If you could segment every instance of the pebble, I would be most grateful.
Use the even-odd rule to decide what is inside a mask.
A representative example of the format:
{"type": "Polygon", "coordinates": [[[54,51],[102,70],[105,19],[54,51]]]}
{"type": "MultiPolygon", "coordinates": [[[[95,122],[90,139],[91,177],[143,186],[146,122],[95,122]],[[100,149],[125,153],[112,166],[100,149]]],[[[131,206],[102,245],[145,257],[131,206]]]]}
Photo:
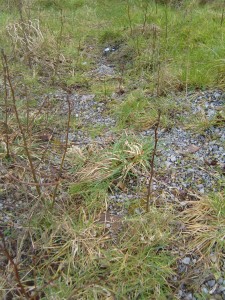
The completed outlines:
{"type": "Polygon", "coordinates": [[[216,282],[215,280],[211,280],[207,282],[207,284],[210,288],[214,287],[214,286],[216,282]]]}
{"type": "Polygon", "coordinates": [[[180,261],[182,262],[182,263],[186,265],[189,265],[191,262],[191,258],[190,257],[186,257],[180,261]]]}
{"type": "Polygon", "coordinates": [[[208,289],[204,286],[200,288],[202,289],[201,290],[204,294],[208,294],[209,293],[208,289]]]}
{"type": "Polygon", "coordinates": [[[222,277],[218,279],[218,284],[223,284],[224,279],[222,277]]]}
{"type": "MultiPolygon", "coordinates": [[[[225,292],[225,286],[220,286],[217,291],[220,293],[225,292]]],[[[218,283],[219,283],[219,282],[218,281],[218,283]]]]}
{"type": "Polygon", "coordinates": [[[184,299],[187,300],[193,300],[193,294],[192,293],[188,293],[188,295],[187,293],[184,299]]]}
{"type": "Polygon", "coordinates": [[[170,158],[170,161],[175,162],[177,160],[176,156],[172,155],[170,158]]]}

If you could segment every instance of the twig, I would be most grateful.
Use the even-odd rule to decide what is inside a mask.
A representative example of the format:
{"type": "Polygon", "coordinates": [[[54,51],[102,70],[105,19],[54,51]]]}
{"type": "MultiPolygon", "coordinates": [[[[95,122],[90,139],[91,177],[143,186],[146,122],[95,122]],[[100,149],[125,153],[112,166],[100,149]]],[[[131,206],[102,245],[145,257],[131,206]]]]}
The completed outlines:
{"type": "MultiPolygon", "coordinates": [[[[69,94],[67,94],[68,113],[68,118],[66,132],[66,138],[64,151],[62,156],[61,163],[59,169],[59,179],[61,176],[65,159],[67,151],[69,138],[69,132],[71,116],[71,104],[69,98],[69,94]]],[[[56,198],[57,191],[59,186],[60,182],[58,182],[55,187],[52,198],[52,207],[54,206],[56,198]]]]}
{"type": "Polygon", "coordinates": [[[161,112],[159,109],[158,113],[158,117],[157,122],[155,126],[154,135],[154,147],[151,160],[150,163],[150,177],[148,185],[147,199],[146,206],[146,212],[149,212],[149,209],[152,192],[152,183],[154,172],[154,161],[156,153],[157,148],[158,136],[158,130],[160,122],[161,112]]]}
{"type": "Polygon", "coordinates": [[[5,117],[6,133],[6,158],[10,158],[9,141],[9,136],[8,119],[8,95],[7,84],[6,71],[3,58],[2,56],[2,61],[4,76],[4,87],[5,93],[4,97],[5,103],[5,117]]]}
{"type": "Polygon", "coordinates": [[[23,4],[22,0],[19,0],[17,4],[20,17],[21,21],[22,32],[24,37],[25,45],[27,53],[28,59],[28,64],[30,69],[32,69],[32,65],[31,52],[29,48],[29,43],[28,38],[26,32],[26,28],[23,15],[23,4]]]}
{"type": "Polygon", "coordinates": [[[41,198],[41,192],[40,185],[38,181],[34,165],[33,164],[32,158],[29,150],[28,145],[23,127],[22,126],[19,116],[19,113],[17,109],[15,94],[13,85],[11,80],[10,75],[7,58],[3,50],[1,50],[2,58],[4,65],[4,67],[5,75],[9,85],[12,97],[13,105],[14,110],[17,122],[20,132],[22,136],[25,152],[28,159],[32,175],[33,179],[36,184],[36,190],[39,197],[41,198]]]}
{"type": "Polygon", "coordinates": [[[129,0],[125,1],[127,2],[127,13],[129,24],[131,37],[133,35],[132,20],[131,20],[130,5],[129,0]]]}
{"type": "Polygon", "coordinates": [[[30,298],[22,282],[20,277],[18,265],[15,263],[6,246],[6,244],[4,236],[2,232],[0,232],[0,237],[2,240],[2,244],[0,244],[0,249],[2,252],[6,257],[13,267],[15,278],[17,282],[18,286],[20,290],[19,289],[20,294],[22,294],[26,299],[30,299],[30,298]]]}

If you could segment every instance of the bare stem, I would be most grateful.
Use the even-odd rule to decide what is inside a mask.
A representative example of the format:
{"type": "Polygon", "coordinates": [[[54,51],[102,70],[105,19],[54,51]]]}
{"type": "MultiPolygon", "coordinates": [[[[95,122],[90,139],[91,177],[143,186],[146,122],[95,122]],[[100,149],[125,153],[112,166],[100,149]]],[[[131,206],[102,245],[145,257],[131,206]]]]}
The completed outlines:
{"type": "Polygon", "coordinates": [[[13,267],[14,275],[20,291],[21,295],[25,296],[26,299],[30,299],[29,295],[28,295],[22,282],[20,277],[18,265],[14,262],[13,258],[9,252],[6,246],[5,238],[4,237],[3,233],[0,232],[0,235],[2,242],[0,246],[0,250],[5,256],[11,264],[13,267]]]}
{"type": "Polygon", "coordinates": [[[129,22],[130,31],[131,37],[133,34],[132,23],[131,19],[130,6],[129,0],[127,0],[127,14],[129,22]]]}
{"type": "Polygon", "coordinates": [[[160,109],[158,112],[158,116],[154,131],[154,147],[150,163],[150,177],[148,185],[147,199],[146,206],[146,212],[149,212],[149,208],[152,194],[152,183],[154,172],[154,162],[157,149],[158,137],[158,130],[160,122],[161,113],[160,109]]]}
{"type": "Polygon", "coordinates": [[[3,59],[2,57],[2,61],[4,76],[4,87],[5,93],[4,97],[5,103],[5,117],[6,133],[6,158],[8,158],[10,157],[9,142],[9,135],[8,118],[8,93],[7,84],[6,71],[3,59]]]}
{"type": "Polygon", "coordinates": [[[13,85],[11,80],[10,75],[7,58],[3,50],[1,51],[2,55],[2,59],[4,63],[4,67],[5,75],[9,85],[12,96],[13,106],[16,118],[17,123],[21,134],[22,136],[24,147],[29,163],[33,179],[36,185],[36,190],[38,194],[39,197],[41,197],[41,192],[40,185],[38,181],[35,169],[29,149],[24,130],[19,117],[19,113],[17,109],[15,94],[13,85]]]}
{"type": "Polygon", "coordinates": [[[26,33],[26,30],[24,21],[23,12],[23,4],[22,0],[19,0],[18,3],[18,8],[20,16],[21,22],[21,26],[23,30],[23,34],[26,48],[28,60],[28,64],[30,69],[32,69],[32,65],[31,52],[29,48],[29,45],[26,33]]]}
{"type": "MultiPolygon", "coordinates": [[[[67,151],[69,138],[69,132],[71,116],[71,104],[69,99],[69,95],[67,93],[68,114],[67,126],[66,131],[66,142],[64,150],[62,157],[61,162],[59,169],[59,179],[61,176],[65,159],[67,151]]],[[[56,198],[57,191],[60,183],[60,181],[58,181],[58,182],[55,186],[55,187],[52,198],[52,207],[54,206],[56,198]]]]}

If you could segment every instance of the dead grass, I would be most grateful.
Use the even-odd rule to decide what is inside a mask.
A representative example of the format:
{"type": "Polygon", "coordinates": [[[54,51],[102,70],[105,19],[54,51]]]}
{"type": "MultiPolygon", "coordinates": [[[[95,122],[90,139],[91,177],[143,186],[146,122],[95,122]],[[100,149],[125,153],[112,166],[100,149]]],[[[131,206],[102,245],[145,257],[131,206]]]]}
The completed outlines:
{"type": "Polygon", "coordinates": [[[206,197],[208,196],[201,197],[195,201],[190,201],[188,204],[188,208],[184,210],[181,215],[181,219],[183,222],[185,227],[183,235],[187,240],[187,244],[186,245],[189,251],[196,251],[196,250],[204,255],[209,255],[215,252],[219,255],[221,255],[224,248],[225,236],[225,224],[224,219],[225,213],[224,196],[223,192],[206,197]]]}
{"type": "Polygon", "coordinates": [[[71,188],[71,193],[76,193],[80,190],[84,189],[84,186],[91,186],[102,183],[107,182],[108,185],[114,184],[119,181],[124,182],[129,175],[136,176],[141,173],[146,173],[148,168],[148,158],[152,148],[152,144],[144,142],[133,137],[124,135],[121,139],[107,149],[99,150],[98,151],[97,155],[92,155],[91,160],[86,162],[77,172],[77,183],[73,184],[71,188]]]}

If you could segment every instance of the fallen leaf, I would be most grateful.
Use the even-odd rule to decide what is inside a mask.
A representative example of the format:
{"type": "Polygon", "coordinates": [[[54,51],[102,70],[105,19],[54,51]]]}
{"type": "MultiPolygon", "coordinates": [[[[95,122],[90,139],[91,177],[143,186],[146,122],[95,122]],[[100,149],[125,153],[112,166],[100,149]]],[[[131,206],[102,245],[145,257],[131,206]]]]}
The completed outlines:
{"type": "Polygon", "coordinates": [[[39,140],[43,142],[47,142],[51,140],[52,138],[52,134],[47,134],[49,133],[45,134],[39,135],[39,140]]]}
{"type": "Polygon", "coordinates": [[[190,145],[189,145],[186,151],[186,153],[194,153],[196,152],[201,148],[193,144],[192,144],[190,145]]]}
{"type": "Polygon", "coordinates": [[[117,187],[123,191],[127,190],[126,189],[126,185],[121,181],[120,180],[117,184],[117,187]]]}
{"type": "Polygon", "coordinates": [[[204,161],[206,165],[210,166],[214,166],[218,164],[218,160],[214,159],[210,161],[206,160],[204,161]]]}

